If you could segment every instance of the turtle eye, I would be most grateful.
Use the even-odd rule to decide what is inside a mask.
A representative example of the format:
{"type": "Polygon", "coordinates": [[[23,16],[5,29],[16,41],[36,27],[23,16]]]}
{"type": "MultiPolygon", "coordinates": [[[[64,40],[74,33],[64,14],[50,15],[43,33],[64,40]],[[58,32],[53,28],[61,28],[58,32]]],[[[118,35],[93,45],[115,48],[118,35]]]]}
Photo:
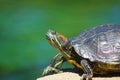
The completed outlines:
{"type": "Polygon", "coordinates": [[[52,35],[56,35],[57,32],[56,31],[52,31],[51,33],[52,35]]]}

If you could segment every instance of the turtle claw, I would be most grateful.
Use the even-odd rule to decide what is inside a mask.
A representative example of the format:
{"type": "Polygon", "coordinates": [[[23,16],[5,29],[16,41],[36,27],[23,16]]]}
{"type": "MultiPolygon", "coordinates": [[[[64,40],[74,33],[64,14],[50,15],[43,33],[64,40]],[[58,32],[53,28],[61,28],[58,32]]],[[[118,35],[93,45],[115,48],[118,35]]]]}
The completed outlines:
{"type": "Polygon", "coordinates": [[[60,70],[50,66],[46,67],[48,68],[45,68],[42,74],[42,76],[53,74],[57,73],[61,73],[64,72],[60,70]]]}
{"type": "Polygon", "coordinates": [[[92,76],[91,78],[88,74],[83,74],[81,79],[79,80],[92,80],[92,76]]]}

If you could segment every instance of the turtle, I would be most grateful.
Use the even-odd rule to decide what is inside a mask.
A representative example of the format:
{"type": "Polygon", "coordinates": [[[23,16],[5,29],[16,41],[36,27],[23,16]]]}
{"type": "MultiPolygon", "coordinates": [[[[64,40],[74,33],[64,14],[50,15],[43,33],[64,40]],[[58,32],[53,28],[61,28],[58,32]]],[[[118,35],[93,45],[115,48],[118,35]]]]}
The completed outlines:
{"type": "Polygon", "coordinates": [[[62,69],[62,64],[67,61],[75,66],[76,68],[84,70],[83,71],[83,72],[81,80],[92,80],[92,77],[97,74],[97,75],[106,74],[117,72],[119,73],[120,71],[120,25],[118,24],[104,24],[84,31],[78,35],[74,36],[76,37],[69,38],[69,39],[64,36],[61,34],[53,30],[48,30],[48,32],[46,34],[46,38],[52,46],[54,46],[59,52],[53,59],[49,65],[44,69],[43,74],[44,76],[52,72],[58,73],[63,72],[62,69]]]}

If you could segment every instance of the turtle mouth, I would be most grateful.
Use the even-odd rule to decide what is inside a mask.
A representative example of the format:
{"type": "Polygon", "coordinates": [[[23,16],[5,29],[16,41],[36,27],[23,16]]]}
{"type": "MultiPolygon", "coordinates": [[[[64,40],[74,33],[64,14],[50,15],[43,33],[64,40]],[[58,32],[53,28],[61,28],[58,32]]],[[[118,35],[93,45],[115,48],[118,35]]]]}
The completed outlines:
{"type": "Polygon", "coordinates": [[[54,34],[52,34],[56,32],[52,30],[48,30],[47,35],[46,33],[46,37],[49,41],[50,40],[54,39],[54,34]]]}
{"type": "Polygon", "coordinates": [[[50,44],[56,47],[60,46],[58,45],[57,36],[56,38],[57,33],[56,32],[52,30],[48,30],[47,35],[46,33],[46,38],[50,44]]]}
{"type": "Polygon", "coordinates": [[[53,40],[50,34],[48,33],[50,32],[47,32],[46,36],[46,40],[47,39],[49,43],[53,45],[53,40]]]}

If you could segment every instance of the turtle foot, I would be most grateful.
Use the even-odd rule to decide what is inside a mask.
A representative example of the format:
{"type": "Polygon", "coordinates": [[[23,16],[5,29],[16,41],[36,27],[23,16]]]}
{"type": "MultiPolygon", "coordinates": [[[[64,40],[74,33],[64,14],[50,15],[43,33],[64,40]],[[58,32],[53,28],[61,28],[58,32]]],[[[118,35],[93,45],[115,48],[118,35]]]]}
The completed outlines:
{"type": "Polygon", "coordinates": [[[92,80],[92,77],[87,74],[83,74],[81,79],[79,80],[92,80]]]}
{"type": "Polygon", "coordinates": [[[55,67],[47,66],[49,67],[45,68],[42,74],[42,76],[53,74],[58,73],[60,73],[64,72],[59,69],[53,68],[55,67]]]}

